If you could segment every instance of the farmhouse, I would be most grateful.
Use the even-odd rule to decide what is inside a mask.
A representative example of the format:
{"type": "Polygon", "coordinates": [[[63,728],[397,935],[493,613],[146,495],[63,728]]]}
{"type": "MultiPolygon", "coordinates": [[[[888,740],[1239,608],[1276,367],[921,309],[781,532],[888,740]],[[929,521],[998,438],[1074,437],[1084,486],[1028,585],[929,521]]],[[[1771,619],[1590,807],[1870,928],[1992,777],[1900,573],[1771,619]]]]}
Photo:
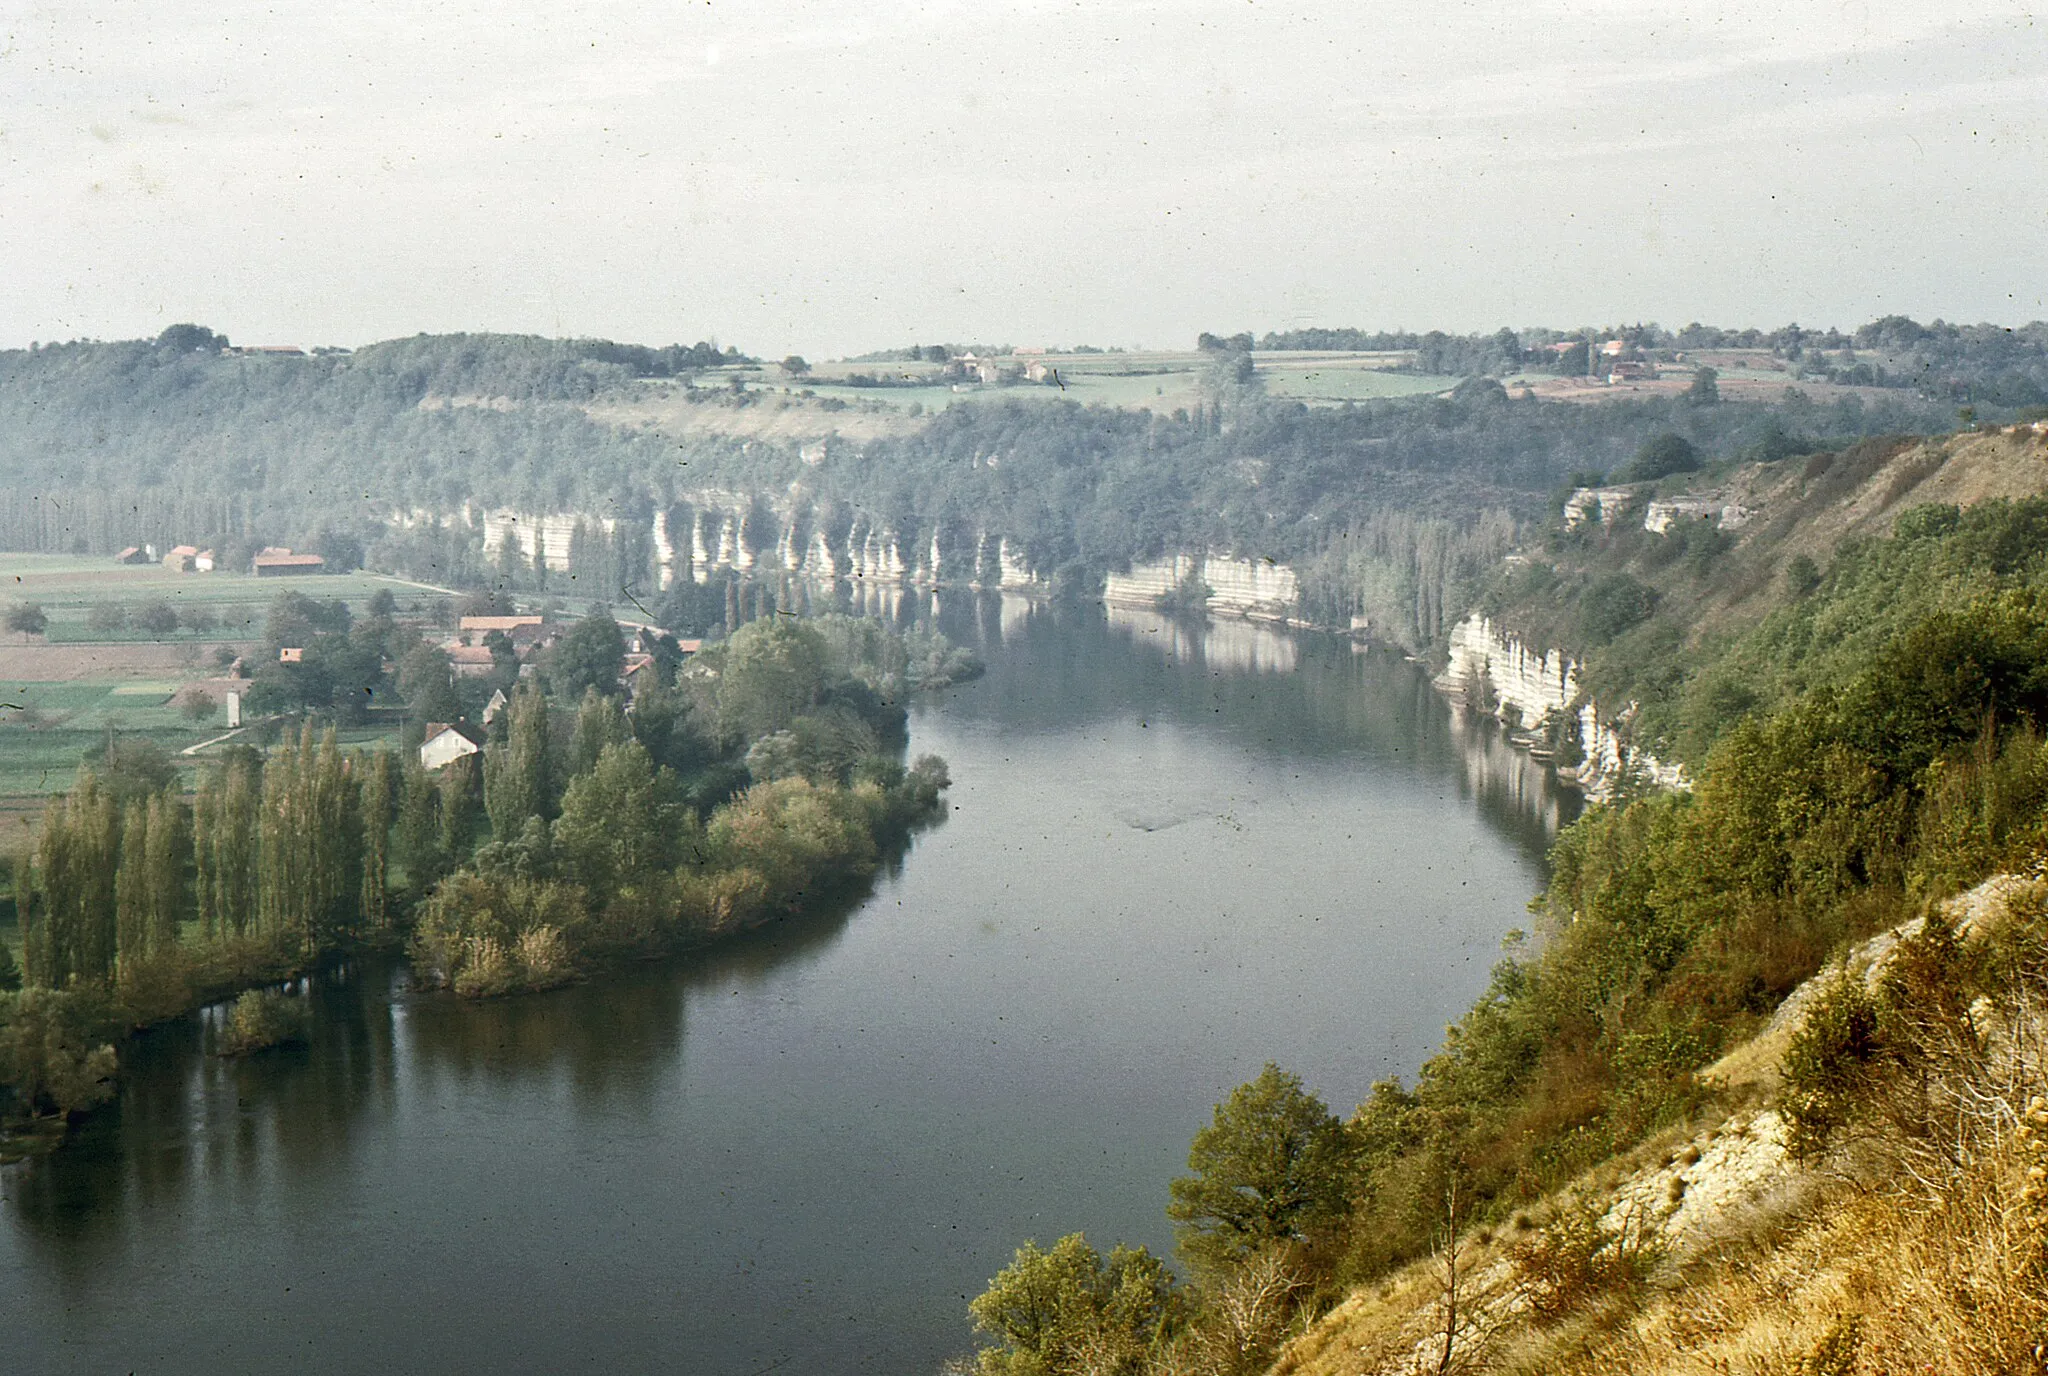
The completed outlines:
{"type": "Polygon", "coordinates": [[[182,544],[174,547],[163,556],[162,563],[167,569],[176,572],[188,572],[193,570],[199,552],[196,547],[186,544],[182,544]]]}
{"type": "Polygon", "coordinates": [[[430,723],[426,728],[426,735],[417,753],[421,766],[428,771],[439,770],[457,759],[480,753],[481,745],[466,724],[430,723]]]}
{"type": "Polygon", "coordinates": [[[492,673],[497,665],[490,649],[484,646],[455,645],[446,649],[454,674],[460,678],[485,677],[492,673]]]}
{"type": "Polygon", "coordinates": [[[116,563],[123,565],[141,565],[151,562],[151,557],[148,551],[141,547],[131,546],[123,549],[116,555],[116,563]]]}
{"type": "Polygon", "coordinates": [[[497,630],[511,634],[522,627],[537,627],[544,623],[540,615],[508,615],[504,616],[463,616],[459,619],[458,630],[465,632],[486,632],[497,630]]]}
{"type": "Polygon", "coordinates": [[[215,570],[217,563],[216,553],[213,549],[199,550],[192,558],[192,570],[199,572],[211,572],[215,570]]]}
{"type": "Polygon", "coordinates": [[[295,554],[287,547],[267,547],[252,559],[252,572],[257,576],[280,576],[324,573],[325,560],[320,556],[309,554],[295,554]]]}

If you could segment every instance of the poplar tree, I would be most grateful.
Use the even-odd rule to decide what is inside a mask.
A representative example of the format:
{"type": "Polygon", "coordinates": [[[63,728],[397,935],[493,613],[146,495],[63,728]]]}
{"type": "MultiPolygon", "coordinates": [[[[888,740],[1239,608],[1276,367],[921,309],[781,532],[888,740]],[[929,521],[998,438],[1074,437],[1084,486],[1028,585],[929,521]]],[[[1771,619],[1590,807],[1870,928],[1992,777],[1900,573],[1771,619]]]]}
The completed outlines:
{"type": "Polygon", "coordinates": [[[192,887],[202,940],[211,942],[223,935],[216,876],[215,841],[220,815],[220,770],[208,770],[201,778],[195,793],[192,817],[193,854],[192,887]]]}
{"type": "Polygon", "coordinates": [[[446,872],[440,848],[440,796],[432,776],[419,764],[416,755],[408,754],[400,768],[400,800],[395,841],[396,857],[406,872],[410,895],[416,902],[446,872]]]}
{"type": "Polygon", "coordinates": [[[362,876],[359,907],[363,922],[372,932],[382,932],[389,926],[388,861],[395,778],[392,753],[380,750],[367,762],[361,786],[362,850],[362,876]]]}
{"type": "Polygon", "coordinates": [[[594,686],[586,687],[579,709],[572,740],[570,778],[588,773],[595,765],[606,747],[632,738],[625,718],[616,700],[600,693],[594,686]]]}
{"type": "Polygon", "coordinates": [[[185,807],[177,792],[167,790],[149,799],[145,870],[147,895],[146,902],[149,949],[160,954],[171,950],[179,944],[181,925],[193,913],[193,893],[190,876],[193,859],[193,835],[185,807]]]}
{"type": "Polygon", "coordinates": [[[124,971],[142,960],[148,953],[149,930],[147,861],[148,809],[146,801],[138,799],[124,808],[119,857],[116,870],[115,907],[116,955],[118,964],[124,971]]]}
{"type": "Polygon", "coordinates": [[[459,864],[468,854],[474,842],[479,819],[478,786],[474,755],[456,758],[439,771],[440,816],[441,822],[440,849],[450,867],[459,864]]]}
{"type": "Polygon", "coordinates": [[[196,886],[201,926],[209,938],[243,937],[252,930],[257,909],[256,874],[258,811],[260,804],[260,766],[252,755],[237,755],[202,782],[195,819],[196,886]]]}
{"type": "Polygon", "coordinates": [[[35,860],[40,901],[32,903],[35,960],[31,980],[46,987],[63,988],[75,981],[105,981],[112,972],[116,952],[115,889],[122,825],[113,800],[91,769],[83,769],[68,797],[50,799],[38,839],[35,860]]]}
{"type": "Polygon", "coordinates": [[[494,835],[503,841],[518,837],[528,816],[551,816],[553,800],[551,746],[546,700],[537,688],[529,684],[517,687],[506,708],[510,723],[504,749],[486,753],[485,799],[494,835]]]}

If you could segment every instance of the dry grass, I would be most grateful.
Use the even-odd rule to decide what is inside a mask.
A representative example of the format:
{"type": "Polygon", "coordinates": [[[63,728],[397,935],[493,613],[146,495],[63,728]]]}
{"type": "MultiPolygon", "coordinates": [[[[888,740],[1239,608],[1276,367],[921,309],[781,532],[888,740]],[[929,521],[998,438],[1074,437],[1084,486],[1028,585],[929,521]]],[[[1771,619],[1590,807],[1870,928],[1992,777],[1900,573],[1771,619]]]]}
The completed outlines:
{"type": "MultiPolygon", "coordinates": [[[[2048,1375],[2048,1020],[2036,971],[1954,1017],[1976,1052],[1928,1061],[1934,1081],[1919,1086],[1915,1101],[1941,1110],[1912,1122],[1878,1111],[1869,1129],[1825,1161],[1802,1167],[1788,1159],[1777,1113],[1745,1109],[1709,1131],[1667,1134],[1585,1175],[1572,1192],[1518,1218],[1513,1228],[1465,1239],[1463,1297],[1452,1363],[1442,1363],[1446,1284],[1442,1257],[1415,1264],[1352,1295],[1281,1354],[1275,1376],[1416,1376],[1445,1370],[1590,1376],[1621,1371],[1651,1376],[2048,1375]]],[[[1979,940],[2006,940],[2041,903],[2040,882],[2009,875],[1949,901],[1948,917],[1979,940]]],[[[1735,1094],[1767,1095],[1795,1017],[1784,1017],[1715,1068],[1735,1094]]],[[[1860,947],[1848,964],[1857,978],[1891,978],[1895,950],[1914,951],[1889,932],[1860,947]]]]}

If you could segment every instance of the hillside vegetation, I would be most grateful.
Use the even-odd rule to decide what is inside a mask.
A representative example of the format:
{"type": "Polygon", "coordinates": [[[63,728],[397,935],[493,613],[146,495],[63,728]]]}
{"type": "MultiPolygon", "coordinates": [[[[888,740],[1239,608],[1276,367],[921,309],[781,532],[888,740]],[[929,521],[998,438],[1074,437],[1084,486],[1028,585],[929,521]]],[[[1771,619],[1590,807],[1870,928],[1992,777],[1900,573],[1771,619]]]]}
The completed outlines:
{"type": "MultiPolygon", "coordinates": [[[[1649,1353],[1679,1354],[1697,1332],[1747,1331],[1746,1303],[1779,1302],[1756,1275],[1789,1266],[1823,1287],[1841,1323],[1784,1308],[1772,1359],[1677,1370],[1854,1370],[1859,1344],[1917,1371],[1982,1307],[1986,1317],[1949,1370],[2033,1370],[2026,1341],[2048,1309],[2043,1222],[2009,1205],[2035,1165],[2019,1128],[2033,1095],[2048,1091],[2041,1018],[2048,991],[2048,908],[2036,897],[2010,903],[1963,941],[1939,905],[1989,875],[2034,865],[2048,842],[2048,498],[1920,506],[1894,516],[1892,533],[1849,540],[1773,609],[1689,649],[1691,677],[1753,684],[1754,697],[1703,732],[1691,792],[1636,795],[1592,810],[1558,839],[1534,943],[1512,943],[1489,988],[1411,1085],[1388,1081],[1342,1120],[1277,1067],[1233,1095],[1195,1142],[1167,1209],[1180,1222],[1191,1282],[1146,1281],[1146,1303],[1132,1307],[1127,1277],[1152,1273],[1114,1253],[1064,1301],[1050,1337],[985,1296],[975,1313],[996,1342],[980,1358],[984,1371],[1260,1371],[1305,1316],[1339,1306],[1277,1369],[1315,1372],[1653,1369],[1649,1353]],[[1649,1229],[1688,1189],[1669,1163],[1728,1134],[1759,1143],[1740,1170],[1793,1154],[1855,1172],[1865,1192],[1854,1211],[1812,1226],[1798,1247],[1856,1243],[1827,1263],[1760,1234],[1740,1264],[1700,1272],[1649,1229]],[[1899,928],[1895,957],[1867,995],[1807,996],[1790,1016],[1796,1033],[1742,1052],[1794,993],[1857,943],[1899,928]],[[1916,1256],[1945,1294],[1909,1314],[1880,1309],[1883,1275],[1908,1273],[1916,1256]],[[1614,1204],[1633,1151],[1662,1151],[1661,1196],[1614,1204]],[[1121,1366],[1090,1364],[1103,1343],[1122,1353],[1121,1366]]],[[[1054,1249],[999,1276],[992,1297],[1044,1284],[1079,1254],[1054,1249]]]]}
{"type": "Polygon", "coordinates": [[[1712,393],[1615,399],[1600,407],[1548,404],[1477,374],[1444,393],[1319,407],[1269,394],[1249,352],[1212,350],[1179,398],[1084,408],[1053,387],[1002,388],[925,416],[763,389],[764,375],[717,353],[505,336],[425,336],[314,356],[236,355],[170,332],[160,341],[67,344],[0,353],[0,548],[109,554],[129,544],[208,543],[240,557],[269,542],[444,585],[536,590],[546,572],[483,558],[479,509],[578,515],[628,533],[587,542],[585,575],[608,590],[651,599],[654,515],[682,518],[707,503],[760,509],[754,554],[773,553],[772,524],[839,537],[858,519],[886,529],[906,552],[943,546],[952,561],[998,537],[1055,588],[1091,592],[1104,571],[1180,549],[1218,548],[1299,565],[1308,619],[1342,627],[1358,616],[1411,650],[1441,642],[1447,617],[1470,602],[1504,552],[1502,532],[1540,517],[1547,494],[1583,469],[1618,470],[1654,436],[1677,433],[1710,458],[1729,458],[1794,435],[1851,437],[1948,424],[1954,403],[1902,388],[1822,405],[1794,392],[1768,404],[1719,402],[1712,393]]]}

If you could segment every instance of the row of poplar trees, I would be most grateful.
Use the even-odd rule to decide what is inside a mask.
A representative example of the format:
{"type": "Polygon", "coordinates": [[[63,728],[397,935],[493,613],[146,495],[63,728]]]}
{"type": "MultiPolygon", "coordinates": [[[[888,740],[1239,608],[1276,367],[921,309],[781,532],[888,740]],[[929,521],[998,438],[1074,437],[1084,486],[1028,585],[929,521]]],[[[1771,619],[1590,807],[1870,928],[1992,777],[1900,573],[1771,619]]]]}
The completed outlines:
{"type": "Polygon", "coordinates": [[[331,729],[318,738],[309,724],[298,737],[263,756],[239,751],[204,776],[190,807],[174,787],[127,797],[87,767],[71,791],[48,803],[24,893],[24,964],[28,982],[45,987],[114,982],[194,941],[208,945],[258,940],[294,963],[390,929],[391,840],[402,810],[429,834],[410,840],[402,823],[397,838],[424,871],[439,870],[450,838],[443,836],[442,783],[399,767],[388,752],[343,756],[331,729]]]}

